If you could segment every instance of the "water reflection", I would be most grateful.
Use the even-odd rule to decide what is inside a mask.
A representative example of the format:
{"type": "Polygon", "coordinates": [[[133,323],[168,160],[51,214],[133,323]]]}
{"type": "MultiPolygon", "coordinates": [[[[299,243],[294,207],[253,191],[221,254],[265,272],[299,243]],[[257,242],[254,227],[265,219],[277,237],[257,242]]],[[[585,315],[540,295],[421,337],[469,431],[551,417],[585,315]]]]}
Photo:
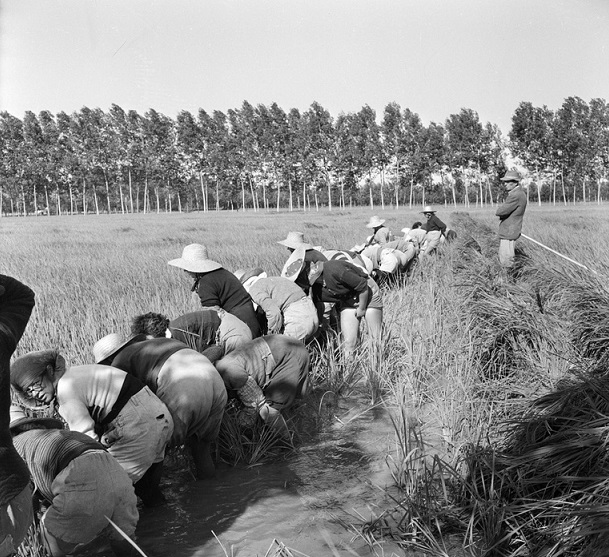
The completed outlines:
{"type": "Polygon", "coordinates": [[[371,555],[361,539],[357,539],[340,524],[341,520],[350,521],[349,514],[370,517],[384,497],[380,488],[392,483],[384,460],[394,443],[393,429],[386,411],[379,407],[367,408],[361,400],[329,405],[326,418],[317,429],[302,430],[303,443],[296,452],[271,462],[249,467],[219,467],[216,480],[194,482],[184,467],[167,471],[164,487],[169,503],[162,508],[142,509],[137,534],[139,544],[149,557],[173,556],[186,557],[265,556],[274,539],[311,557],[330,555],[371,555]]]}

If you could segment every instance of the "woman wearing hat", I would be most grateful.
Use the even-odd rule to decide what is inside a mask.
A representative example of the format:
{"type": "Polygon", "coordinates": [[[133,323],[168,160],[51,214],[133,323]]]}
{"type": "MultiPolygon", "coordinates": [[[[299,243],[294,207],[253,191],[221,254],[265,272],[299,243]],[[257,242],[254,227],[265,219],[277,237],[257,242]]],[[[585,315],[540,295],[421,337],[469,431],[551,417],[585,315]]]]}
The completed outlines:
{"type": "Polygon", "coordinates": [[[17,396],[23,405],[35,408],[56,403],[59,414],[63,417],[72,431],[79,431],[102,443],[127,472],[135,486],[136,492],[147,506],[154,506],[163,502],[164,498],[159,488],[165,448],[173,432],[173,422],[169,410],[143,383],[119,369],[100,365],[67,366],[63,357],[55,349],[27,353],[13,361],[11,368],[11,383],[17,396]]]}
{"type": "Polygon", "coordinates": [[[268,277],[261,267],[245,270],[236,270],[235,274],[240,280],[256,304],[264,311],[267,321],[269,334],[282,334],[304,342],[312,339],[318,328],[319,324],[318,313],[312,300],[293,281],[283,277],[268,277]]]}
{"type": "Polygon", "coordinates": [[[368,228],[373,230],[372,235],[368,239],[365,245],[366,246],[377,244],[384,245],[393,239],[393,236],[390,230],[384,226],[385,220],[377,216],[372,216],[366,226],[368,228]]]}
{"type": "Polygon", "coordinates": [[[63,429],[62,421],[50,418],[28,418],[20,407],[12,406],[10,428],[16,450],[26,462],[32,476],[36,497],[46,508],[39,522],[41,542],[52,557],[61,557],[76,553],[85,545],[102,536],[109,537],[112,550],[119,557],[140,555],[135,549],[116,529],[109,525],[107,518],[111,519],[127,536],[133,539],[139,516],[137,508],[137,500],[131,480],[126,472],[101,444],[84,433],[63,429]]]}
{"type": "Polygon", "coordinates": [[[34,292],[28,287],[12,277],[0,274],[0,557],[5,557],[15,553],[25,536],[33,518],[31,499],[30,475],[27,467],[15,449],[9,432],[10,416],[10,359],[16,348],[29,320],[35,301],[34,292]]]}
{"type": "Polygon", "coordinates": [[[170,446],[188,445],[194,460],[197,479],[213,478],[215,468],[210,451],[210,445],[217,438],[227,400],[227,394],[222,379],[209,359],[175,339],[163,338],[146,339],[143,335],[124,342],[118,334],[112,333],[97,341],[93,348],[94,359],[98,363],[111,365],[128,373],[147,385],[164,403],[172,414],[174,425],[170,446]]]}
{"type": "Polygon", "coordinates": [[[281,245],[286,246],[292,255],[296,252],[302,253],[303,263],[299,270],[297,276],[293,277],[287,275],[287,268],[294,258],[290,257],[284,266],[281,276],[288,278],[294,282],[308,295],[310,288],[308,278],[308,274],[311,263],[327,261],[327,259],[320,251],[304,241],[304,234],[301,232],[293,231],[288,233],[286,239],[278,242],[281,245]]]}
{"type": "Polygon", "coordinates": [[[217,306],[234,315],[247,324],[255,338],[261,335],[261,329],[250,297],[237,278],[220,264],[208,258],[207,248],[201,244],[189,244],[183,250],[182,257],[168,262],[168,264],[182,269],[195,280],[191,290],[197,293],[203,307],[212,307],[217,306]]]}
{"type": "Polygon", "coordinates": [[[219,308],[204,308],[203,310],[184,314],[171,321],[164,315],[152,312],[136,316],[132,319],[131,331],[133,335],[143,334],[150,338],[173,338],[198,351],[213,362],[224,354],[229,352],[252,340],[251,330],[241,320],[219,308]]]}
{"type": "Polygon", "coordinates": [[[427,232],[426,240],[420,252],[420,258],[424,255],[429,255],[435,251],[440,242],[442,237],[445,233],[447,228],[446,224],[441,221],[436,215],[436,211],[430,206],[426,206],[422,212],[426,219],[426,221],[421,228],[427,232]]]}
{"type": "Polygon", "coordinates": [[[522,228],[523,218],[527,204],[527,196],[520,185],[521,176],[516,170],[509,170],[500,180],[504,182],[508,195],[503,204],[498,207],[496,214],[500,219],[499,230],[500,245],[499,246],[499,257],[501,265],[505,267],[510,267],[514,264],[515,250],[515,241],[520,237],[522,228]]]}

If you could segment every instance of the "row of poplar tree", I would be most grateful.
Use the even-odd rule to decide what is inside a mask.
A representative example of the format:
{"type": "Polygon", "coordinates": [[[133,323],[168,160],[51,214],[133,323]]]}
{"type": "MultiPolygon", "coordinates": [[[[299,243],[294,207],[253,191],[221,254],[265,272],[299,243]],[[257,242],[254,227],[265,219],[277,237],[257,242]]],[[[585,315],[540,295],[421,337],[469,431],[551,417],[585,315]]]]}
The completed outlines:
{"type": "Polygon", "coordinates": [[[391,102],[379,117],[369,105],[354,113],[341,113],[335,118],[316,101],[304,113],[294,108],[286,112],[275,103],[268,106],[244,102],[240,108],[209,113],[201,109],[195,114],[182,110],[174,120],[152,109],[143,114],[114,105],[107,111],[84,107],[73,114],[27,111],[22,120],[6,112],[0,113],[0,211],[6,214],[100,212],[142,212],[252,208],[256,210],[318,206],[340,207],[356,204],[400,205],[418,203],[493,203],[502,189],[498,179],[513,160],[520,161],[530,174],[532,189],[539,202],[601,201],[608,191],[606,177],[609,164],[609,107],[603,99],[593,99],[588,103],[577,97],[568,97],[557,111],[523,102],[514,112],[508,138],[492,123],[483,124],[474,110],[464,108],[441,123],[423,124],[417,113],[391,102]]]}

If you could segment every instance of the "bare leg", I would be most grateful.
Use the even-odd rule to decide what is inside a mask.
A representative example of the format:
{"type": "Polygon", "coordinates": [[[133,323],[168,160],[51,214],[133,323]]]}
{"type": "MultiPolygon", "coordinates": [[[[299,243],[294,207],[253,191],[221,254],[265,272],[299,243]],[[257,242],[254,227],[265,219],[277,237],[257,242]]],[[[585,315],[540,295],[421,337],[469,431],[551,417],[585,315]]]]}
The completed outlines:
{"type": "Polygon", "coordinates": [[[359,342],[359,331],[360,319],[356,317],[356,312],[355,308],[345,308],[340,311],[340,321],[343,346],[343,351],[345,360],[348,360],[352,358],[359,342]]]}

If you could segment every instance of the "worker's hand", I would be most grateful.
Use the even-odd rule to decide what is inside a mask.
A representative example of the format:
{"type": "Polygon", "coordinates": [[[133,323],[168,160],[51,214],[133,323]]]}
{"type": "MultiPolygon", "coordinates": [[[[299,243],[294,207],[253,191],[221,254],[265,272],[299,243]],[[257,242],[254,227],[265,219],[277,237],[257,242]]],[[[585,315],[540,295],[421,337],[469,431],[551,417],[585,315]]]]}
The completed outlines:
{"type": "Polygon", "coordinates": [[[359,307],[356,308],[356,312],[355,314],[358,319],[361,318],[363,318],[365,316],[366,310],[365,308],[363,309],[359,307]]]}

